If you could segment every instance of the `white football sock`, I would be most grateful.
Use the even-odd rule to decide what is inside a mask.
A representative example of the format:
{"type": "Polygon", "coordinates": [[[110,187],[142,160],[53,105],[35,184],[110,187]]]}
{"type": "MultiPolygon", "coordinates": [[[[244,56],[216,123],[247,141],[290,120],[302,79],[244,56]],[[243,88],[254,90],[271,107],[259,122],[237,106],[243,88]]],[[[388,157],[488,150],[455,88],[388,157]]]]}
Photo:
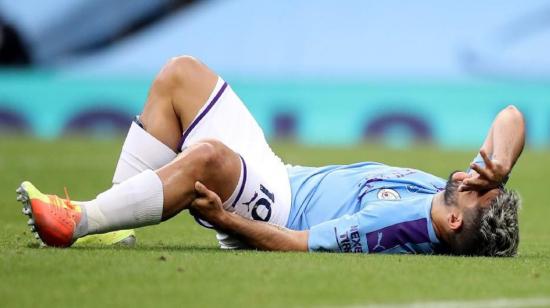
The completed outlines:
{"type": "Polygon", "coordinates": [[[82,237],[88,234],[104,233],[111,231],[141,227],[160,223],[163,209],[163,185],[158,175],[153,170],[147,170],[123,182],[100,194],[92,201],[79,203],[83,210],[82,222],[77,226],[74,238],[82,237]]]}
{"type": "Polygon", "coordinates": [[[113,177],[113,184],[117,184],[148,169],[155,170],[160,168],[173,160],[177,155],[174,151],[150,134],[144,129],[133,121],[128,133],[121,151],[120,157],[113,177]]]}
{"type": "MultiPolygon", "coordinates": [[[[139,115],[132,123],[126,136],[112,181],[113,184],[118,184],[147,170],[154,170],[158,169],[172,161],[177,155],[174,151],[150,134],[135,121],[139,122],[139,115]]],[[[110,225],[109,220],[104,217],[104,212],[94,206],[104,203],[96,200],[100,199],[98,195],[98,199],[88,202],[80,203],[85,205],[81,222],[77,227],[75,233],[75,237],[81,237],[87,234],[107,232],[116,226],[106,227],[110,225]],[[92,221],[88,223],[89,215],[92,221]]],[[[160,213],[162,213],[162,196],[161,201],[160,213]]],[[[111,214],[118,215],[116,212],[111,214]]],[[[117,221],[116,217],[112,220],[117,221]]],[[[117,226],[116,230],[121,229],[117,226]]]]}

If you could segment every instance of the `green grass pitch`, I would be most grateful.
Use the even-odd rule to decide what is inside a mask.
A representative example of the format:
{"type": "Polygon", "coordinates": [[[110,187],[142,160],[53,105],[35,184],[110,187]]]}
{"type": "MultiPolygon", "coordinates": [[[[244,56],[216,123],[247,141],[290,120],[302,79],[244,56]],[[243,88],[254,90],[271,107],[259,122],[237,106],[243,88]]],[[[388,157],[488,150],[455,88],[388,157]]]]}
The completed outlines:
{"type": "MultiPolygon", "coordinates": [[[[191,307],[220,306],[234,307],[335,306],[366,305],[376,303],[408,303],[412,302],[545,297],[550,295],[550,195],[550,153],[543,151],[526,151],[513,173],[509,186],[518,190],[525,200],[521,216],[521,241],[519,257],[505,259],[402,255],[392,255],[280,253],[249,251],[222,251],[217,248],[213,233],[196,225],[186,212],[166,223],[137,230],[138,244],[135,248],[98,247],[63,249],[38,248],[30,235],[20,206],[15,200],[15,189],[22,180],[29,179],[45,192],[63,195],[63,187],[67,186],[73,200],[91,199],[97,193],[109,187],[121,142],[73,139],[50,142],[0,137],[0,307],[49,306],[74,307],[127,306],[166,306],[184,305],[191,307]]],[[[476,151],[452,152],[429,148],[395,150],[366,146],[341,149],[331,148],[309,148],[288,144],[276,144],[275,149],[287,162],[295,164],[316,165],[372,160],[421,169],[446,178],[452,170],[466,167],[476,151]]]]}

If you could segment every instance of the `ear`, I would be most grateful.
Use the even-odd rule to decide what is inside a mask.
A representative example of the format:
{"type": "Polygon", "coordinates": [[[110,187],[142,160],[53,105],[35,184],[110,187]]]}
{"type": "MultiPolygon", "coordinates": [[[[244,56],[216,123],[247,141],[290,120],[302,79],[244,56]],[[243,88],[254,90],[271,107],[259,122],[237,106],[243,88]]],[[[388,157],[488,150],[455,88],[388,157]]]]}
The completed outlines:
{"type": "Polygon", "coordinates": [[[459,231],[463,224],[463,217],[462,213],[454,210],[447,215],[447,223],[450,229],[454,231],[459,231]]]}

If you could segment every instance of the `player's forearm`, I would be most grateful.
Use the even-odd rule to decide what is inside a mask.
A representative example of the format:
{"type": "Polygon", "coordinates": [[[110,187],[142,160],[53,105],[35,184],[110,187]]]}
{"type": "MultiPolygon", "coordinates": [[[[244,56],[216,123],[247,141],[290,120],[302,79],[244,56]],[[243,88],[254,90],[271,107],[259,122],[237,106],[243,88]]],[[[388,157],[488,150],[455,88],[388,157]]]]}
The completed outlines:
{"type": "Polygon", "coordinates": [[[215,226],[227,232],[234,234],[245,240],[245,242],[255,248],[272,251],[308,251],[308,235],[307,231],[296,231],[263,222],[249,220],[235,214],[226,212],[225,214],[220,216],[215,222],[215,226]]]}
{"type": "Polygon", "coordinates": [[[490,149],[486,149],[487,152],[492,154],[492,159],[497,160],[503,164],[508,170],[510,172],[521,153],[523,149],[525,141],[525,126],[523,116],[519,110],[513,106],[509,106],[498,114],[491,129],[491,141],[490,149]]]}

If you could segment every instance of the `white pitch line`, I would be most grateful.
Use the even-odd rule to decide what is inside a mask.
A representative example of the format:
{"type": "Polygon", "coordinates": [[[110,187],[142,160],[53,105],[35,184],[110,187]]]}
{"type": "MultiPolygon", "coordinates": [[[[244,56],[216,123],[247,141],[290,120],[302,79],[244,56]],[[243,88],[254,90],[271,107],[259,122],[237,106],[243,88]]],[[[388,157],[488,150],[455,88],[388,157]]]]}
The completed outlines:
{"type": "Polygon", "coordinates": [[[421,302],[417,302],[405,304],[373,304],[344,306],[347,308],[516,308],[539,307],[550,307],[550,298],[519,298],[513,299],[500,298],[496,299],[492,299],[472,301],[443,301],[421,302]]]}

